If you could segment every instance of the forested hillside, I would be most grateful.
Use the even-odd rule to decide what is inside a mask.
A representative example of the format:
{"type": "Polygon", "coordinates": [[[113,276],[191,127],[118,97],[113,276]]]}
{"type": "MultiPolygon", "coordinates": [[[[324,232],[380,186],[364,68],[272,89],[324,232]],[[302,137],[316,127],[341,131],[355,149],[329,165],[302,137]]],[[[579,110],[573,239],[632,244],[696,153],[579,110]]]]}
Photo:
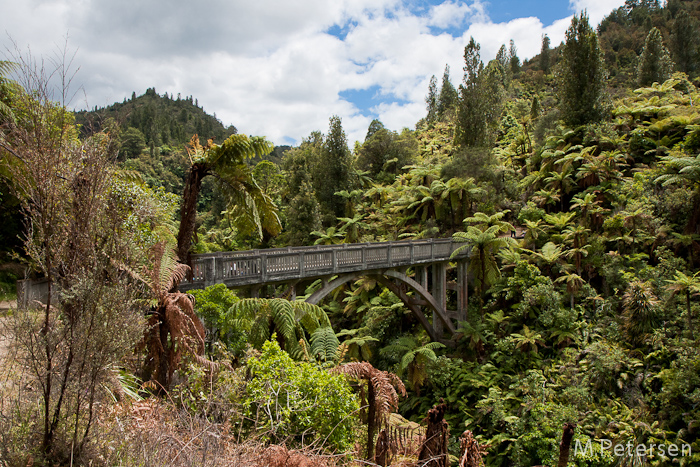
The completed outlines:
{"type": "MultiPolygon", "coordinates": [[[[360,458],[382,465],[536,466],[693,465],[700,464],[700,269],[700,89],[700,2],[676,0],[665,3],[628,1],[593,30],[585,13],[574,16],[563,43],[556,47],[544,36],[540,55],[521,63],[512,40],[489,62],[473,37],[464,49],[464,73],[446,68],[426,89],[426,114],[413,128],[391,129],[374,119],[363,141],[350,148],[339,116],[292,148],[224,128],[189,99],[160,96],[154,91],[94,112],[65,115],[50,128],[71,128],[60,140],[77,149],[65,158],[32,137],[31,99],[5,79],[0,94],[7,107],[1,142],[8,183],[27,214],[29,232],[21,252],[33,269],[70,291],[36,313],[19,311],[11,332],[36,337],[18,343],[35,390],[15,400],[16,414],[0,421],[5,443],[0,459],[27,465],[25,451],[42,460],[65,462],[77,442],[79,459],[101,465],[218,465],[216,459],[255,459],[263,465],[291,465],[293,455],[321,465],[356,465],[360,458]],[[189,274],[189,254],[258,248],[388,241],[449,237],[470,247],[468,313],[451,342],[433,342],[406,304],[374,277],[362,278],[338,288],[317,307],[300,300],[322,287],[320,281],[234,292],[220,285],[182,295],[176,288],[189,274]],[[92,324],[96,318],[124,330],[115,341],[92,324]],[[49,176],[38,153],[55,162],[63,179],[49,176]],[[94,416],[94,400],[111,409],[106,416],[94,416]],[[178,441],[153,451],[165,438],[178,441]]],[[[448,294],[447,310],[457,308],[456,293],[448,294]]],[[[54,104],[45,103],[44,114],[55,118],[54,104]]],[[[447,280],[457,281],[457,267],[451,267],[447,280]]]]}
{"type": "Polygon", "coordinates": [[[154,88],[150,88],[142,95],[138,96],[134,92],[129,100],[125,98],[122,103],[116,103],[108,107],[99,109],[96,107],[91,111],[76,112],[76,123],[81,125],[84,133],[101,131],[111,120],[119,125],[124,132],[121,140],[124,152],[123,158],[137,155],[141,149],[183,144],[190,140],[191,134],[197,134],[203,139],[214,139],[220,141],[237,132],[236,128],[232,126],[225,128],[215,116],[208,115],[199,105],[198,101],[191,96],[182,98],[178,93],[177,97],[166,93],[159,95],[154,88]]]}

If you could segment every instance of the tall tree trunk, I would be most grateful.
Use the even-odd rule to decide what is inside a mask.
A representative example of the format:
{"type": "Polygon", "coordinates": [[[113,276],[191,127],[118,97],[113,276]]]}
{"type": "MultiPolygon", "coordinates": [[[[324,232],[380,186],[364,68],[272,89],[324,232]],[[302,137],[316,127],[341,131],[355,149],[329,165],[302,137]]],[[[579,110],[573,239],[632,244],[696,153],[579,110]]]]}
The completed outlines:
{"type": "Polygon", "coordinates": [[[210,174],[210,166],[205,163],[195,163],[189,169],[184,189],[181,210],[181,219],[177,239],[177,252],[179,260],[184,263],[190,264],[190,249],[192,240],[196,225],[197,206],[198,198],[203,178],[210,174]]]}
{"type": "Polygon", "coordinates": [[[684,234],[695,234],[699,233],[700,217],[700,187],[697,187],[693,196],[694,200],[692,214],[687,223],[684,230],[684,234]]]}
{"type": "Polygon", "coordinates": [[[690,288],[686,288],[686,294],[687,316],[687,322],[688,328],[691,338],[694,338],[694,332],[691,312],[691,308],[690,293],[691,293],[690,288]]]}
{"type": "Polygon", "coordinates": [[[376,453],[374,460],[375,463],[380,466],[385,467],[389,465],[391,456],[390,447],[386,429],[384,429],[378,435],[375,449],[376,453]]]}
{"type": "Polygon", "coordinates": [[[560,444],[560,449],[559,458],[558,462],[557,467],[566,467],[568,463],[570,454],[570,445],[573,438],[576,425],[571,423],[564,424],[562,438],[560,444]]]}
{"type": "Polygon", "coordinates": [[[374,437],[376,429],[376,406],[375,408],[376,400],[375,389],[370,378],[367,381],[367,400],[368,404],[367,421],[368,424],[367,429],[367,461],[374,461],[374,437]]]}
{"type": "Polygon", "coordinates": [[[449,425],[444,419],[444,414],[448,406],[442,402],[428,411],[428,425],[426,431],[425,440],[422,444],[418,459],[425,462],[419,462],[419,465],[427,467],[449,467],[449,457],[447,447],[449,434],[449,425]]]}
{"type": "MultiPolygon", "coordinates": [[[[47,302],[45,306],[44,318],[44,322],[40,332],[41,335],[44,339],[44,348],[46,359],[44,380],[43,381],[44,429],[42,447],[44,453],[48,458],[53,447],[53,435],[50,429],[50,409],[53,375],[53,352],[49,341],[51,304],[52,292],[53,294],[52,285],[53,278],[51,273],[51,269],[46,269],[50,272],[47,274],[48,280],[48,287],[47,302]]],[[[51,266],[50,260],[46,263],[51,266]]]]}

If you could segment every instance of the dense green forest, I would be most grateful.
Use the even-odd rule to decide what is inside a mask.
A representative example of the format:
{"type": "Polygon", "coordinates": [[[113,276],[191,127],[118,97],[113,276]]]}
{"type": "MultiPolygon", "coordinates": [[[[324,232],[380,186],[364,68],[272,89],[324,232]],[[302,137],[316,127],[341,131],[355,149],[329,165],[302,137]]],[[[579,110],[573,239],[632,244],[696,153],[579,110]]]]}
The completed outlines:
{"type": "MultiPolygon", "coordinates": [[[[700,461],[700,352],[696,328],[700,325],[700,89],[700,1],[628,1],[592,29],[585,13],[574,16],[563,42],[555,47],[545,35],[540,55],[521,63],[515,43],[504,44],[494,60],[485,62],[474,38],[464,48],[464,73],[459,78],[449,68],[429,82],[425,116],[412,127],[393,131],[374,119],[363,141],[350,148],[339,116],[294,147],[281,147],[223,126],[188,97],[159,96],[154,89],[104,109],[73,113],[3,77],[0,81],[3,238],[14,238],[3,249],[64,290],[53,303],[8,315],[7,335],[18,343],[7,375],[25,377],[26,391],[1,386],[0,459],[7,465],[68,465],[73,457],[85,465],[215,465],[236,458],[269,465],[352,465],[362,458],[381,465],[535,466],[694,465],[700,461]],[[220,285],[182,295],[176,287],[190,273],[186,258],[192,253],[449,237],[470,246],[468,315],[450,344],[433,342],[404,303],[378,281],[367,277],[344,285],[317,306],[290,299],[288,287],[268,288],[266,297],[220,285]],[[431,430],[445,430],[445,440],[430,445],[431,430]]],[[[296,284],[301,299],[319,289],[318,281],[296,284]]],[[[1,77],[15,64],[0,62],[1,77]]],[[[456,296],[449,294],[448,309],[456,309],[456,296]]]]}

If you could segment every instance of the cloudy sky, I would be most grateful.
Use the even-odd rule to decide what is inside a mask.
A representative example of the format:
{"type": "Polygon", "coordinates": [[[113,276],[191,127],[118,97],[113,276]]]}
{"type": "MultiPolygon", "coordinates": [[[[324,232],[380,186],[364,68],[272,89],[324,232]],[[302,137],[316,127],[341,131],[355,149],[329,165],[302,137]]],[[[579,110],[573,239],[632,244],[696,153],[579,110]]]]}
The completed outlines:
{"type": "Polygon", "coordinates": [[[371,119],[378,118],[391,130],[412,127],[425,113],[424,100],[431,74],[440,78],[446,64],[450,65],[453,84],[461,83],[463,50],[472,35],[481,45],[481,55],[484,62],[494,57],[499,47],[513,38],[521,60],[538,54],[543,34],[548,34],[554,46],[562,41],[572,14],[586,9],[592,23],[597,24],[611,10],[623,4],[622,0],[203,0],[0,0],[2,34],[0,41],[1,51],[30,49],[33,56],[50,56],[63,46],[68,36],[68,48],[75,53],[75,64],[81,67],[74,81],[83,88],[72,103],[77,108],[106,106],[154,86],[159,94],[192,95],[209,114],[214,113],[225,125],[234,124],[243,134],[264,135],[277,144],[296,144],[315,130],[327,131],[329,116],[340,115],[350,141],[362,140],[371,119]]]}

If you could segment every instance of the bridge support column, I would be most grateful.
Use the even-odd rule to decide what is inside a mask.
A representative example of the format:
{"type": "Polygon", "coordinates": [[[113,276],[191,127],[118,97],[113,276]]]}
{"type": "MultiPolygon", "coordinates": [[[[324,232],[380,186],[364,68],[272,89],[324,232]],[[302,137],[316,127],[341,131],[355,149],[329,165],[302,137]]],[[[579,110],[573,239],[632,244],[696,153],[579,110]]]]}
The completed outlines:
{"type": "MultiPolygon", "coordinates": [[[[432,295],[442,310],[446,310],[447,306],[447,280],[446,275],[447,263],[435,263],[433,266],[433,286],[432,295]]],[[[436,335],[438,338],[442,338],[444,329],[443,323],[434,311],[432,319],[432,325],[436,335]]]]}
{"type": "Polygon", "coordinates": [[[467,269],[468,263],[464,261],[458,263],[457,268],[457,276],[458,274],[457,283],[458,302],[457,311],[458,314],[457,319],[460,321],[467,321],[468,301],[468,271],[467,269]]]}
{"type": "Polygon", "coordinates": [[[428,268],[424,266],[416,266],[415,271],[416,280],[423,288],[428,289],[428,268]]]}
{"type": "Polygon", "coordinates": [[[204,264],[204,283],[205,287],[207,287],[216,284],[216,278],[217,280],[216,271],[216,261],[213,257],[211,258],[207,258],[204,264]]]}

